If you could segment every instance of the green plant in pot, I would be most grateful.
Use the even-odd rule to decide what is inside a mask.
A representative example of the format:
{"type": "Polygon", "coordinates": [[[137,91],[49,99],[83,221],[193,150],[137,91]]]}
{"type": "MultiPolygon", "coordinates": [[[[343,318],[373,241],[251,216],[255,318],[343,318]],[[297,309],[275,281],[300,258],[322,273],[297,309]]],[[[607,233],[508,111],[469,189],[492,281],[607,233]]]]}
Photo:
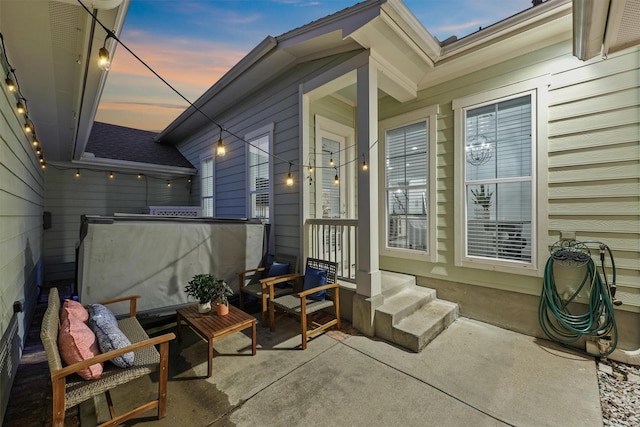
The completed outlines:
{"type": "Polygon", "coordinates": [[[197,299],[199,304],[198,309],[199,313],[205,313],[211,310],[211,301],[215,299],[216,295],[216,288],[218,281],[216,277],[210,274],[196,274],[185,288],[185,292],[191,297],[197,299]]]}
{"type": "Polygon", "coordinates": [[[229,304],[228,297],[233,295],[233,291],[224,280],[217,280],[217,281],[214,287],[214,295],[213,300],[217,302],[217,310],[218,314],[223,315],[228,314],[228,306],[229,304]]]}

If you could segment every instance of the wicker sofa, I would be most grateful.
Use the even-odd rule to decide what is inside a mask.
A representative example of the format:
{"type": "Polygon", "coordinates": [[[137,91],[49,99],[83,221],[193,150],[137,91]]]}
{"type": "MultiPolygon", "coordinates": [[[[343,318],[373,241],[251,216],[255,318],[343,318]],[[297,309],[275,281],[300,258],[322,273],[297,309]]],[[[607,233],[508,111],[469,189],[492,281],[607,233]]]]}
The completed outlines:
{"type": "Polygon", "coordinates": [[[130,316],[118,321],[118,326],[131,342],[130,346],[98,355],[89,359],[67,366],[63,366],[58,346],[61,302],[56,288],[52,288],[49,295],[47,308],[44,315],[41,328],[41,338],[47,356],[51,377],[53,400],[53,426],[63,426],[67,409],[102,393],[106,393],[111,419],[101,425],[117,425],[143,412],[157,408],[159,420],[166,415],[166,402],[169,341],[175,339],[175,334],[169,333],[150,339],[135,316],[137,296],[127,297],[101,302],[104,305],[118,302],[129,301],[130,309],[130,316]],[[108,391],[114,387],[154,372],[158,372],[158,398],[141,405],[117,417],[108,391]],[[135,353],[135,362],[133,367],[124,369],[109,363],[104,363],[104,369],[100,378],[95,380],[83,380],[76,372],[100,362],[105,362],[115,357],[132,351],[135,353]],[[159,351],[155,348],[159,344],[159,351]]]}

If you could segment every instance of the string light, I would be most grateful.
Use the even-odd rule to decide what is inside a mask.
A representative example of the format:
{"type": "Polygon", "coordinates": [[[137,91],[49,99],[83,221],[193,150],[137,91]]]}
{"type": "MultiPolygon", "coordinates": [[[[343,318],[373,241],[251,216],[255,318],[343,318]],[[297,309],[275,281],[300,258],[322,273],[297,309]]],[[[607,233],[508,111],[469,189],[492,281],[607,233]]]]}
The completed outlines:
{"type": "Polygon", "coordinates": [[[114,175],[112,171],[110,171],[109,174],[109,179],[114,179],[114,175]]]}
{"type": "MultiPolygon", "coordinates": [[[[7,88],[10,92],[15,92],[16,90],[16,85],[12,79],[10,77],[8,72],[6,79],[5,80],[5,81],[7,88]]],[[[11,72],[15,71],[13,70],[9,71],[11,72]]]]}
{"type": "Polygon", "coordinates": [[[220,125],[220,134],[216,149],[216,155],[221,157],[225,155],[226,154],[226,150],[222,137],[222,133],[223,129],[220,125]]]}
{"type": "Polygon", "coordinates": [[[192,178],[190,175],[189,178],[188,177],[187,181],[189,184],[192,183],[192,178]]]}
{"type": "Polygon", "coordinates": [[[75,177],[78,178],[81,176],[79,169],[76,169],[75,177]]]}
{"type": "Polygon", "coordinates": [[[107,31],[107,35],[104,40],[103,47],[99,49],[98,58],[98,67],[104,71],[109,71],[110,67],[110,53],[106,48],[106,44],[109,38],[111,38],[113,33],[111,31],[107,31]]]}
{"type": "Polygon", "coordinates": [[[27,117],[27,120],[24,125],[24,129],[25,133],[30,134],[33,132],[33,128],[27,117]]]}
{"type": "Polygon", "coordinates": [[[46,162],[43,160],[41,164],[41,167],[43,170],[46,169],[46,162]]]}
{"type": "Polygon", "coordinates": [[[37,155],[41,154],[42,151],[40,146],[37,146],[35,152],[36,150],[36,154],[39,154],[37,155]]]}
{"type": "Polygon", "coordinates": [[[291,169],[292,165],[293,164],[289,163],[289,169],[286,181],[286,185],[291,187],[294,183],[293,178],[291,173],[291,169]]]}
{"type": "Polygon", "coordinates": [[[18,101],[16,105],[16,109],[19,115],[20,114],[25,114],[26,110],[25,105],[20,101],[18,101]]]}
{"type": "MultiPolygon", "coordinates": [[[[125,44],[110,30],[98,19],[96,15],[81,2],[80,4],[96,23],[102,27],[107,33],[105,40],[105,45],[108,38],[113,38],[117,44],[119,44],[177,95],[189,104],[188,105],[201,114],[207,120],[220,128],[220,135],[216,147],[216,156],[224,156],[226,153],[226,148],[222,136],[223,131],[237,139],[263,152],[268,156],[283,162],[287,160],[285,160],[272,153],[270,153],[228,130],[223,128],[223,126],[207,115],[201,108],[194,104],[152,68],[125,44]]],[[[338,168],[333,158],[333,154],[331,151],[330,166],[319,166],[320,168],[333,167],[336,171],[334,182],[338,185],[339,181],[338,168]]],[[[344,167],[353,162],[357,162],[357,157],[340,165],[339,167],[344,167]]],[[[362,164],[363,170],[367,170],[368,166],[364,158],[362,164]]],[[[287,161],[291,166],[305,166],[293,162],[287,161]]],[[[309,173],[313,172],[314,167],[309,163],[308,168],[309,173]]],[[[373,149],[378,141],[376,141],[369,146],[369,150],[373,149]]],[[[339,150],[339,152],[352,148],[353,146],[339,150]]],[[[310,184],[312,183],[312,179],[309,175],[310,184]]],[[[170,181],[166,184],[170,188],[170,181]]]]}
{"type": "Polygon", "coordinates": [[[139,173],[137,175],[137,179],[141,179],[143,176],[143,174],[139,173]]]}
{"type": "Polygon", "coordinates": [[[171,181],[169,181],[171,180],[167,181],[167,187],[170,188],[171,186],[171,181]]]}
{"type": "Polygon", "coordinates": [[[339,180],[338,171],[336,167],[336,174],[334,178],[334,183],[335,185],[339,185],[339,180]]]}
{"type": "Polygon", "coordinates": [[[36,136],[34,132],[33,137],[32,143],[34,147],[35,148],[36,148],[40,145],[39,141],[36,136]]]}
{"type": "Polygon", "coordinates": [[[368,170],[368,166],[366,162],[366,158],[364,152],[362,156],[363,156],[362,169],[363,171],[367,171],[368,170]]]}

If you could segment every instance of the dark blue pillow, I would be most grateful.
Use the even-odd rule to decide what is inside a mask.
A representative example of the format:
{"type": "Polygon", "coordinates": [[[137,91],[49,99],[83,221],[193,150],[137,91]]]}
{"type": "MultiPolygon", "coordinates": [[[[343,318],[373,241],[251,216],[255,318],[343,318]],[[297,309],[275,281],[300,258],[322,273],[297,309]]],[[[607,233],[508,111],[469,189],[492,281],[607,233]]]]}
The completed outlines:
{"type": "Polygon", "coordinates": [[[281,263],[274,261],[270,268],[266,277],[273,277],[288,274],[290,265],[289,263],[281,263]]]}
{"type": "MultiPolygon", "coordinates": [[[[303,290],[307,290],[310,289],[327,284],[327,274],[326,270],[321,270],[308,266],[307,265],[305,272],[304,282],[303,286],[303,290]]],[[[307,297],[319,301],[324,301],[326,296],[326,290],[322,290],[311,294],[307,297]]]]}
{"type": "MultiPolygon", "coordinates": [[[[290,265],[289,263],[279,263],[274,261],[269,270],[266,277],[274,277],[284,275],[289,273],[289,269],[290,265]]],[[[291,286],[288,282],[283,282],[275,285],[275,287],[280,288],[286,288],[291,286]]]]}

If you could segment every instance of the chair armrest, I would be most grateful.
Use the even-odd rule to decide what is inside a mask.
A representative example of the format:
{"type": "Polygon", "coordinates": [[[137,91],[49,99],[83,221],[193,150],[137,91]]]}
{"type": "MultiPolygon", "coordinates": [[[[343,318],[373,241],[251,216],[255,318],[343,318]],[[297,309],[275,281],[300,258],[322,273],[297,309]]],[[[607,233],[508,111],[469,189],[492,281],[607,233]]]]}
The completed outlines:
{"type": "Polygon", "coordinates": [[[261,279],[262,293],[267,292],[267,286],[268,288],[269,299],[273,300],[275,296],[274,286],[279,283],[281,283],[295,280],[297,282],[294,286],[294,293],[299,287],[299,281],[304,278],[304,275],[296,274],[284,274],[286,275],[277,276],[261,279]]]}
{"type": "Polygon", "coordinates": [[[122,302],[129,301],[130,309],[130,317],[136,317],[136,310],[137,299],[141,298],[141,295],[133,295],[131,296],[127,296],[99,302],[99,304],[105,305],[122,302]]]}
{"type": "Polygon", "coordinates": [[[255,273],[264,271],[267,269],[264,267],[257,267],[259,268],[255,268],[242,271],[236,273],[238,277],[239,289],[243,288],[245,285],[245,276],[249,273],[255,273]]]}
{"type": "Polygon", "coordinates": [[[69,365],[61,369],[51,372],[51,380],[56,381],[68,376],[97,363],[102,363],[120,355],[143,348],[171,341],[176,337],[174,333],[167,333],[167,334],[137,342],[125,347],[95,356],[89,359],[69,365]]]}
{"type": "Polygon", "coordinates": [[[339,288],[339,283],[332,283],[334,284],[329,284],[323,285],[309,289],[303,291],[298,293],[299,298],[304,298],[311,294],[312,294],[319,291],[324,290],[335,288],[337,292],[339,288]]]}

